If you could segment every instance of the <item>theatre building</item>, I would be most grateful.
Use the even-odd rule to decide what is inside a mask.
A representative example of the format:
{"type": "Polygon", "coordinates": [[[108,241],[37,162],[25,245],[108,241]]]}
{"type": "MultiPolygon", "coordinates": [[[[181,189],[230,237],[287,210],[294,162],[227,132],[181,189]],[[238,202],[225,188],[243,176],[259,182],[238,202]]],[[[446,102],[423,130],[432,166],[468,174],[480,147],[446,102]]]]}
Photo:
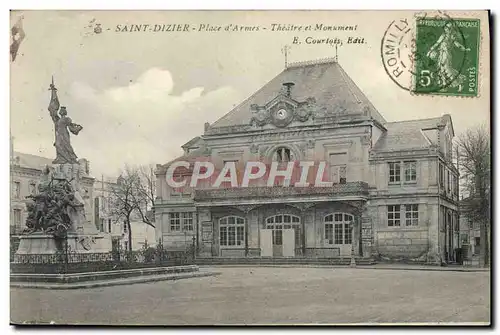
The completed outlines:
{"type": "Polygon", "coordinates": [[[212,124],[206,124],[204,133],[183,145],[184,155],[169,163],[157,165],[157,200],[155,204],[156,235],[166,249],[184,250],[189,245],[195,245],[198,258],[290,257],[301,258],[327,258],[350,257],[399,260],[430,262],[453,261],[454,250],[459,244],[457,205],[458,197],[457,171],[452,162],[452,140],[454,133],[451,117],[447,115],[434,118],[388,123],[336,61],[326,60],[289,64],[282,72],[235,108],[212,124]],[[287,186],[279,177],[273,187],[267,187],[265,181],[258,181],[248,187],[231,187],[226,184],[214,188],[213,177],[194,187],[171,188],[166,179],[168,168],[178,161],[190,162],[190,168],[177,168],[173,178],[180,181],[191,176],[195,162],[209,160],[219,170],[230,161],[237,166],[244,166],[246,162],[277,162],[280,167],[294,161],[326,162],[325,179],[334,183],[328,187],[312,184],[306,187],[287,186]]]}

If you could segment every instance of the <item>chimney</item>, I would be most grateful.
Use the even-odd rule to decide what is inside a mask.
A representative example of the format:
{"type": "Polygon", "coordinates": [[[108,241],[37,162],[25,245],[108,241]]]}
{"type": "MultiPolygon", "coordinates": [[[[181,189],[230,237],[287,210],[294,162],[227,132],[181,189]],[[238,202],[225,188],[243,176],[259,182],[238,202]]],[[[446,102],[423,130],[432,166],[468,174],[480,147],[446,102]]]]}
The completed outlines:
{"type": "Polygon", "coordinates": [[[205,132],[209,130],[210,126],[210,123],[209,122],[205,122],[204,126],[204,130],[205,132]]]}
{"type": "Polygon", "coordinates": [[[286,95],[289,97],[291,97],[291,90],[292,88],[295,84],[292,82],[285,82],[287,83],[283,83],[283,86],[287,87],[286,88],[286,95]]]}

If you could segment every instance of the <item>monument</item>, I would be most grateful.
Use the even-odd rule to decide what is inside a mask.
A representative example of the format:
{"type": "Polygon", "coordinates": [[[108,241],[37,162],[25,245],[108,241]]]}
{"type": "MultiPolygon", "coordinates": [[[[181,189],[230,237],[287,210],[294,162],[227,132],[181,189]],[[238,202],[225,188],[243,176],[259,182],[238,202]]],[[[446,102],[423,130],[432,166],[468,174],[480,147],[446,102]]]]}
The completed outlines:
{"type": "MultiPolygon", "coordinates": [[[[38,188],[38,193],[27,197],[27,204],[28,216],[26,222],[26,228],[21,237],[19,247],[15,255],[18,260],[22,260],[24,255],[49,255],[61,252],[72,254],[109,253],[111,249],[111,239],[109,234],[99,232],[92,222],[86,218],[85,202],[82,196],[81,178],[85,172],[83,167],[79,163],[70,141],[70,133],[77,136],[84,127],[75,123],[68,117],[66,108],[60,105],[53,79],[50,85],[51,97],[48,108],[52,120],[54,124],[56,156],[51,167],[46,165],[38,188]]],[[[79,257],[80,261],[85,261],[84,257],[79,257]]]]}

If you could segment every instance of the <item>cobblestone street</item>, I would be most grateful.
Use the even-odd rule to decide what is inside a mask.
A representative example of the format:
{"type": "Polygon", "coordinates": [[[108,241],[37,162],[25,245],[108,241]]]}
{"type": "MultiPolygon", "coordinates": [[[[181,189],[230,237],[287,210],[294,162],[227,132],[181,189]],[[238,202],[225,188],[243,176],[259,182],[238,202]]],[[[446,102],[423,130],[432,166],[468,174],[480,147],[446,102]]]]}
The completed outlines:
{"type": "Polygon", "coordinates": [[[134,325],[155,324],[159,325],[214,324],[273,324],[318,323],[471,322],[489,322],[490,304],[490,272],[422,271],[386,270],[339,268],[244,268],[222,268],[211,269],[222,273],[218,276],[142,284],[75,290],[11,289],[11,321],[15,323],[30,322],[40,323],[53,321],[58,324],[107,324],[134,325]]]}

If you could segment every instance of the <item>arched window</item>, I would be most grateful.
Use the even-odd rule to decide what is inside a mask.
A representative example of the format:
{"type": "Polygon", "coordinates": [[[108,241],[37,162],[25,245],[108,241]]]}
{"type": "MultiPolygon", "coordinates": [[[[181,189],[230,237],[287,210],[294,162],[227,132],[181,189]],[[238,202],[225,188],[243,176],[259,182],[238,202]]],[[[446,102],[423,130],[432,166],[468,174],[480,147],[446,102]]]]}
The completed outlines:
{"type": "Polygon", "coordinates": [[[275,150],[275,151],[273,155],[273,161],[275,161],[281,163],[286,163],[292,161],[294,161],[295,158],[293,152],[288,148],[284,147],[280,147],[275,150]]]}
{"type": "Polygon", "coordinates": [[[333,213],[324,217],[325,231],[325,239],[327,244],[352,244],[352,239],[351,224],[353,223],[354,219],[353,215],[345,213],[333,213]]]}
{"type": "Polygon", "coordinates": [[[220,247],[245,247],[245,222],[244,218],[236,216],[227,216],[219,219],[219,225],[220,247]]]}
{"type": "Polygon", "coordinates": [[[266,220],[266,229],[272,229],[272,236],[274,245],[282,245],[282,229],[294,229],[295,239],[295,243],[296,247],[299,247],[301,243],[300,238],[301,225],[300,224],[300,219],[298,216],[285,214],[268,217],[266,220]]]}

